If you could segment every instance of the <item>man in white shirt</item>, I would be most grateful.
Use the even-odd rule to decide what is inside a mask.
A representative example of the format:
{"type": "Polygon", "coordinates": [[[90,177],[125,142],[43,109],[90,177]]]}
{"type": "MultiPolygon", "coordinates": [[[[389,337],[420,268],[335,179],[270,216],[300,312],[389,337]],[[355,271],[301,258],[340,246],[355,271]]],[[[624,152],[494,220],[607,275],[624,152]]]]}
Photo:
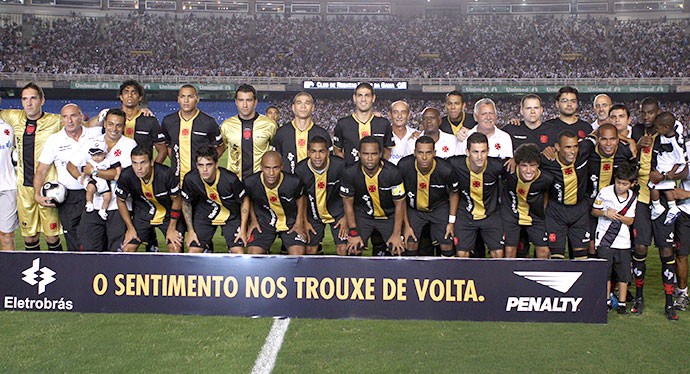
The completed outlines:
{"type": "Polygon", "coordinates": [[[390,116],[393,139],[395,145],[391,150],[389,161],[396,165],[400,159],[408,155],[412,154],[413,148],[409,148],[408,141],[415,132],[415,130],[408,125],[410,114],[409,104],[403,100],[393,102],[390,107],[389,118],[390,116]]]}
{"type": "Polygon", "coordinates": [[[69,103],[63,107],[60,114],[63,128],[58,132],[49,136],[40,155],[33,182],[34,188],[34,199],[41,205],[47,207],[56,207],[51,199],[42,196],[40,192],[50,168],[54,166],[57,171],[57,181],[65,186],[68,191],[66,200],[57,207],[59,219],[63,229],[68,251],[79,251],[79,241],[77,233],[77,229],[85,202],[85,189],[67,170],[67,164],[78,152],[81,146],[101,135],[101,128],[88,128],[83,126],[84,115],[78,105],[69,103]]]}
{"type": "Polygon", "coordinates": [[[606,123],[610,123],[609,114],[612,104],[612,99],[608,95],[604,94],[600,94],[594,97],[593,104],[593,110],[597,117],[595,121],[591,123],[592,129],[595,130],[600,126],[606,123]]]}
{"type": "MultiPolygon", "coordinates": [[[[109,110],[105,118],[104,128],[105,133],[92,141],[85,144],[69,162],[67,166],[68,171],[74,178],[78,178],[82,172],[110,181],[116,181],[119,176],[121,169],[131,165],[130,153],[137,144],[133,139],[123,136],[126,118],[125,113],[120,109],[116,108],[109,110]],[[111,170],[98,170],[88,163],[89,156],[88,149],[97,147],[104,142],[108,151],[107,157],[112,159],[111,170]]],[[[80,240],[80,250],[89,251],[118,251],[121,247],[126,227],[118,211],[117,199],[112,198],[107,208],[108,216],[105,221],[99,216],[98,212],[102,207],[103,199],[97,195],[94,198],[94,210],[89,212],[81,209],[82,214],[78,232],[80,240]]],[[[115,183],[111,182],[111,191],[114,195],[115,183]]]]}
{"type": "MultiPolygon", "coordinates": [[[[420,135],[428,136],[434,139],[436,156],[440,158],[446,158],[460,154],[459,143],[457,139],[454,135],[441,131],[440,126],[442,121],[440,111],[434,108],[428,107],[422,111],[422,127],[423,131],[420,135]]],[[[416,139],[418,137],[413,137],[408,140],[408,145],[409,149],[414,150],[416,139]]]]}
{"type": "Polygon", "coordinates": [[[13,127],[0,119],[0,204],[3,208],[0,212],[0,250],[15,250],[14,240],[15,236],[15,231],[18,227],[17,206],[17,196],[16,175],[12,161],[12,156],[14,141],[14,134],[13,127]]]}
{"type": "MultiPolygon", "coordinates": [[[[496,105],[494,101],[488,98],[484,98],[475,102],[474,111],[474,117],[477,122],[476,126],[468,132],[468,136],[476,132],[482,133],[487,136],[489,144],[489,157],[496,157],[504,159],[508,159],[513,157],[512,139],[509,134],[496,127],[497,121],[497,116],[496,105]]],[[[464,155],[467,148],[466,140],[461,143],[459,148],[461,152],[459,154],[464,155]]]]}

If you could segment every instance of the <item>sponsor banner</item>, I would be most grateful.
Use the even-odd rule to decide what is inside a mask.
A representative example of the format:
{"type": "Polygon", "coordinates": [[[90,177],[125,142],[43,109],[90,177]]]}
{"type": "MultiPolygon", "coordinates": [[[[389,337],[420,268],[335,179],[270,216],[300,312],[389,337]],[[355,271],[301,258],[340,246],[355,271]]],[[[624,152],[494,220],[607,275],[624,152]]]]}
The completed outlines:
{"type": "MultiPolygon", "coordinates": [[[[303,81],[303,89],[316,90],[354,90],[360,82],[356,81],[303,81]]],[[[384,81],[382,82],[370,82],[375,90],[408,90],[408,81],[384,81]]]]}
{"type": "MultiPolygon", "coordinates": [[[[120,82],[70,82],[70,89],[85,89],[108,90],[119,90],[120,82]]],[[[184,84],[178,83],[142,83],[144,89],[150,91],[177,91],[184,84]]],[[[197,84],[191,83],[196,86],[199,91],[235,91],[235,84],[197,84]]]]}
{"type": "Polygon", "coordinates": [[[385,258],[366,258],[323,256],[295,257],[287,256],[198,255],[35,252],[2,252],[0,258],[1,310],[192,314],[250,316],[280,316],[310,318],[352,318],[567,322],[606,323],[606,262],[600,260],[570,261],[385,258]]]}
{"type": "Polygon", "coordinates": [[[456,89],[456,85],[423,85],[422,88],[422,92],[427,93],[447,93],[456,89]]]}
{"type": "MultiPolygon", "coordinates": [[[[557,93],[561,86],[512,86],[498,85],[494,86],[478,85],[463,85],[461,88],[462,92],[469,93],[498,94],[517,94],[540,93],[557,93]]],[[[580,93],[666,93],[670,92],[670,85],[580,85],[576,87],[580,93]]]]}

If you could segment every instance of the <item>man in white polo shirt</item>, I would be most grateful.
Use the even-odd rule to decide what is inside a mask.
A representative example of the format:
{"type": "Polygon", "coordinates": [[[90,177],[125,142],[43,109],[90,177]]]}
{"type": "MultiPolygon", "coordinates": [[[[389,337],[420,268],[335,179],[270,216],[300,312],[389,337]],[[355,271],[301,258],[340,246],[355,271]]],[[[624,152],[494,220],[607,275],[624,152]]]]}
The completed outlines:
{"type": "MultiPolygon", "coordinates": [[[[422,112],[422,128],[423,132],[419,136],[429,136],[434,140],[435,144],[434,148],[436,153],[436,157],[446,159],[446,158],[460,154],[459,143],[456,137],[451,134],[441,131],[440,126],[442,121],[440,111],[431,107],[427,107],[422,112]]],[[[415,144],[417,137],[414,136],[408,140],[408,146],[411,150],[415,150],[415,144]]]]}
{"type": "Polygon", "coordinates": [[[396,101],[391,104],[389,114],[395,146],[391,150],[391,154],[389,160],[393,164],[397,165],[400,159],[408,155],[412,154],[413,148],[408,147],[408,141],[415,132],[416,131],[407,124],[410,118],[410,110],[409,105],[407,102],[400,100],[401,101],[396,101]]]}
{"type": "MultiPolygon", "coordinates": [[[[468,136],[476,132],[480,132],[487,136],[489,144],[489,157],[496,157],[504,159],[508,159],[513,157],[512,139],[509,134],[496,127],[497,121],[497,114],[496,105],[494,101],[488,98],[484,98],[475,102],[474,111],[474,117],[477,122],[476,126],[468,132],[468,136]]],[[[464,155],[467,148],[466,140],[460,144],[461,155],[464,155]]]]}
{"type": "Polygon", "coordinates": [[[77,233],[77,229],[85,202],[85,189],[67,170],[67,164],[79,150],[82,145],[100,136],[101,128],[88,128],[83,126],[84,115],[77,104],[67,104],[60,110],[61,122],[63,127],[60,131],[49,136],[40,155],[33,182],[34,186],[34,198],[40,205],[48,207],[56,207],[51,199],[43,197],[40,192],[50,168],[54,166],[57,171],[57,180],[67,188],[68,192],[65,202],[57,206],[59,219],[61,223],[68,251],[77,251],[79,247],[79,241],[77,233]]]}
{"type": "Polygon", "coordinates": [[[17,206],[17,196],[16,175],[12,161],[12,155],[14,140],[14,134],[13,127],[0,119],[0,206],[4,207],[0,211],[0,250],[15,250],[14,240],[15,236],[15,231],[18,227],[17,206]]]}
{"type": "MultiPolygon", "coordinates": [[[[115,181],[119,176],[121,169],[131,165],[130,153],[137,144],[133,139],[123,136],[123,131],[125,127],[126,115],[120,108],[109,109],[105,119],[104,127],[105,133],[96,139],[85,144],[68,164],[67,168],[72,176],[78,178],[83,173],[99,177],[109,181],[115,181]],[[109,154],[105,157],[111,160],[111,169],[105,170],[98,170],[86,161],[89,157],[89,149],[99,147],[104,141],[109,154]]],[[[121,247],[126,228],[123,220],[118,211],[116,198],[112,198],[107,209],[108,215],[105,221],[99,216],[98,211],[102,208],[103,200],[97,193],[94,197],[94,210],[86,212],[83,206],[80,210],[82,214],[78,232],[80,239],[81,250],[88,251],[118,251],[121,247]]],[[[114,195],[115,182],[111,182],[111,191],[114,195]]]]}

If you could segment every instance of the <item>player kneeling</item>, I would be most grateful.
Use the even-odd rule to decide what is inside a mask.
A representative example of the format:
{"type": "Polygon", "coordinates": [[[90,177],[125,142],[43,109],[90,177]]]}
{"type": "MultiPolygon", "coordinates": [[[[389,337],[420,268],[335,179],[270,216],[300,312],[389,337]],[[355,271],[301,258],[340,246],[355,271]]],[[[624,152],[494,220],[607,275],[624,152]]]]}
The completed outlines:
{"type": "MultiPolygon", "coordinates": [[[[637,171],[635,165],[624,163],[619,166],[615,175],[615,184],[602,189],[594,200],[592,215],[598,218],[595,239],[595,244],[597,248],[598,257],[607,260],[608,265],[607,280],[607,295],[610,295],[611,284],[609,280],[617,280],[619,302],[618,307],[618,314],[628,314],[625,302],[627,295],[627,286],[631,279],[631,265],[632,257],[630,231],[629,226],[633,224],[637,199],[637,193],[631,189],[637,180],[637,171]]],[[[610,298],[606,304],[611,305],[610,298]]]]}
{"type": "Polygon", "coordinates": [[[304,229],[304,222],[306,218],[306,205],[304,201],[304,187],[299,177],[295,175],[282,172],[283,164],[281,155],[273,150],[264,154],[261,161],[261,171],[250,176],[245,181],[245,187],[251,201],[250,222],[247,241],[248,254],[267,254],[276,237],[280,237],[290,255],[304,255],[309,238],[304,229]]]}
{"type": "Polygon", "coordinates": [[[187,228],[187,234],[186,243],[190,253],[212,252],[212,240],[218,226],[222,227],[221,231],[231,253],[243,254],[246,241],[246,236],[250,207],[250,202],[243,185],[236,175],[228,170],[218,166],[218,156],[215,147],[207,145],[198,148],[195,157],[196,169],[186,174],[183,181],[182,190],[183,204],[182,209],[187,228]]]}
{"type": "Polygon", "coordinates": [[[178,180],[170,168],[154,162],[151,147],[137,146],[131,152],[132,165],[123,170],[117,182],[116,194],[118,198],[117,202],[119,211],[127,228],[123,242],[123,252],[135,252],[141,243],[141,238],[149,238],[152,231],[157,227],[165,234],[169,252],[178,253],[182,251],[182,239],[184,231],[184,222],[180,219],[182,202],[178,180]],[[128,209],[126,201],[128,197],[132,198],[133,215],[128,209]]]}

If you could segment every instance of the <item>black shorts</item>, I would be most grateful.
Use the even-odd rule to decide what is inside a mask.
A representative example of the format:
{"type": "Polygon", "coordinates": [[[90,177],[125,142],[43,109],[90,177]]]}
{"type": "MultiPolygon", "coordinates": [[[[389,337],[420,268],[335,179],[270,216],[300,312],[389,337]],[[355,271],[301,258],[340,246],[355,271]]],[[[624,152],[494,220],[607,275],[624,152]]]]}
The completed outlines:
{"type": "MultiPolygon", "coordinates": [[[[137,235],[141,240],[133,239],[127,244],[141,244],[142,242],[146,242],[151,238],[155,238],[155,228],[159,228],[165,237],[170,223],[170,219],[165,219],[162,224],[158,225],[152,225],[147,221],[137,220],[136,217],[131,220],[135,228],[137,235]]],[[[186,233],[186,225],[183,219],[178,219],[176,227],[176,230],[182,234],[186,233]]]]}
{"type": "Polygon", "coordinates": [[[529,241],[536,247],[548,247],[548,235],[546,230],[545,221],[536,219],[533,218],[532,225],[518,225],[518,223],[514,221],[503,220],[504,240],[506,247],[517,247],[523,237],[527,237],[529,241]]]}
{"type": "Polygon", "coordinates": [[[575,248],[588,248],[590,239],[590,221],[589,221],[591,206],[586,198],[577,204],[568,206],[556,202],[550,201],[546,210],[546,228],[548,235],[548,245],[551,250],[552,254],[556,254],[565,255],[565,251],[566,243],[569,243],[571,250],[575,248]]]}
{"type": "MultiPolygon", "coordinates": [[[[310,223],[317,233],[309,233],[310,237],[310,242],[306,245],[313,247],[317,246],[322,243],[325,235],[325,230],[326,224],[320,221],[312,221],[310,218],[310,223]]],[[[338,233],[339,229],[334,227],[340,218],[336,218],[334,222],[329,224],[331,231],[333,240],[335,245],[343,245],[347,244],[347,237],[343,238],[338,238],[338,233]]]]}
{"type": "Polygon", "coordinates": [[[638,245],[650,246],[652,243],[652,230],[651,213],[649,204],[638,201],[636,207],[635,216],[633,224],[633,244],[637,246],[638,245]]]}
{"type": "Polygon", "coordinates": [[[356,220],[361,239],[366,244],[374,231],[380,233],[384,243],[391,237],[394,227],[394,216],[387,219],[374,219],[368,216],[364,216],[356,215],[356,220]]]}
{"type": "Polygon", "coordinates": [[[631,281],[631,275],[632,249],[615,249],[608,247],[601,247],[601,246],[597,248],[597,254],[598,258],[607,260],[608,269],[607,274],[607,279],[610,280],[614,279],[618,282],[627,283],[631,281]]]}
{"type": "Polygon", "coordinates": [[[242,220],[238,219],[228,221],[223,225],[213,225],[208,221],[194,221],[194,228],[199,242],[199,246],[207,250],[213,248],[212,244],[212,240],[217,228],[219,227],[228,247],[228,248],[239,247],[244,247],[244,243],[240,241],[237,243],[234,242],[239,232],[242,220]]]}
{"type": "MultiPolygon", "coordinates": [[[[651,222],[651,227],[655,245],[658,249],[667,248],[674,248],[674,225],[664,225],[665,215],[666,214],[662,214],[661,216],[651,222]]],[[[660,194],[660,203],[665,207],[663,208],[668,209],[667,201],[664,194],[660,194]]]]}
{"type": "Polygon", "coordinates": [[[87,212],[82,213],[79,225],[77,229],[80,242],[80,251],[95,251],[100,252],[107,251],[114,252],[121,251],[122,243],[126,229],[125,224],[118,210],[108,210],[108,216],[106,222],[99,216],[97,211],[87,212]]]}
{"type": "Polygon", "coordinates": [[[504,244],[503,239],[503,230],[502,221],[498,212],[484,219],[475,221],[471,216],[464,213],[458,215],[458,219],[455,225],[455,247],[457,251],[470,252],[474,250],[477,237],[478,233],[490,251],[495,250],[503,249],[504,244]]]}
{"type": "Polygon", "coordinates": [[[449,205],[444,205],[432,211],[425,212],[414,209],[408,206],[407,211],[408,220],[416,238],[420,240],[424,226],[428,224],[432,245],[452,245],[454,242],[453,237],[445,238],[446,226],[448,225],[449,205]]]}
{"type": "Polygon", "coordinates": [[[294,232],[289,234],[287,231],[277,232],[271,228],[264,228],[262,234],[255,230],[250,233],[248,240],[247,247],[254,246],[264,249],[267,253],[277,237],[280,237],[285,248],[288,248],[292,246],[306,246],[307,244],[305,238],[294,232]]]}
{"type": "Polygon", "coordinates": [[[681,214],[675,222],[675,226],[676,252],[678,256],[688,256],[690,253],[690,215],[682,211],[681,214]]]}

